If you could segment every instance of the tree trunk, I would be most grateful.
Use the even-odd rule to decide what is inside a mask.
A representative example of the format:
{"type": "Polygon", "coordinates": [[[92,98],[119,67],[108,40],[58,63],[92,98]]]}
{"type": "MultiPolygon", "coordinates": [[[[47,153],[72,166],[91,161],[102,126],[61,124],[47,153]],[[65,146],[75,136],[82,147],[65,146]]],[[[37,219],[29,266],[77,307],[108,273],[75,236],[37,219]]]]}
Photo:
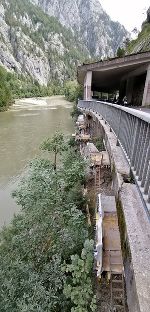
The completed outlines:
{"type": "Polygon", "coordinates": [[[57,159],[57,151],[55,151],[54,166],[54,170],[56,171],[57,159]]]}

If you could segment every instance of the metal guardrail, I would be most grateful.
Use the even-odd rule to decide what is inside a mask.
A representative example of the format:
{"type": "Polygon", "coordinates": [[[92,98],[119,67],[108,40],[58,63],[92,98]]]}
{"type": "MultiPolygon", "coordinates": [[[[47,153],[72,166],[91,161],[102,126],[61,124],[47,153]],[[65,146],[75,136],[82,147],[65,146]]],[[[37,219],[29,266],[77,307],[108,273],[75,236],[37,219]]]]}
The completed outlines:
{"type": "Polygon", "coordinates": [[[77,107],[83,109],[97,113],[102,116],[104,120],[108,123],[112,130],[115,134],[119,143],[121,146],[130,165],[132,171],[145,203],[149,211],[150,205],[150,114],[133,109],[109,103],[91,100],[92,101],[84,101],[80,100],[77,107]]]}

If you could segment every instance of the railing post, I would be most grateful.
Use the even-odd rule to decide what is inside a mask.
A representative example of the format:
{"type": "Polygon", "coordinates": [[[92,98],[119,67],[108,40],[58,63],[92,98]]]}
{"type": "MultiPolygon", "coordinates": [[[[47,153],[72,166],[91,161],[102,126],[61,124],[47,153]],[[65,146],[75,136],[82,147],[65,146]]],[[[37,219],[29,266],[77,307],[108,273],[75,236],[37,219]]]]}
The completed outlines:
{"type": "Polygon", "coordinates": [[[149,162],[148,169],[145,182],[144,189],[144,194],[148,194],[149,187],[150,183],[150,160],[149,162]]]}
{"type": "Polygon", "coordinates": [[[119,146],[120,145],[119,142],[119,136],[120,130],[121,120],[122,114],[122,110],[120,110],[119,118],[119,122],[117,134],[117,141],[116,145],[119,146]]]}
{"type": "Polygon", "coordinates": [[[138,177],[139,174],[140,166],[142,159],[142,153],[144,145],[145,138],[146,134],[146,124],[147,123],[143,122],[141,124],[141,130],[139,138],[139,147],[138,154],[136,158],[136,173],[138,177]]]}
{"type": "Polygon", "coordinates": [[[132,145],[132,141],[134,133],[134,119],[132,115],[129,115],[130,121],[130,127],[129,136],[128,149],[128,153],[129,159],[131,159],[132,145]]]}
{"type": "Polygon", "coordinates": [[[148,197],[148,203],[150,203],[150,187],[149,185],[148,197]]]}
{"type": "Polygon", "coordinates": [[[149,144],[146,155],[145,160],[143,171],[141,185],[141,187],[144,187],[145,182],[146,178],[146,176],[148,168],[150,157],[150,141],[149,144]]]}
{"type": "Polygon", "coordinates": [[[146,155],[148,148],[150,137],[150,125],[148,124],[146,133],[146,137],[144,134],[143,139],[143,144],[141,144],[141,149],[143,149],[143,152],[141,158],[141,162],[138,169],[138,180],[140,181],[142,178],[143,168],[144,170],[143,166],[144,168],[144,163],[146,156],[146,155]]]}
{"type": "Polygon", "coordinates": [[[136,154],[137,144],[139,129],[139,119],[136,119],[135,130],[133,140],[132,149],[130,163],[131,163],[131,167],[134,166],[135,156],[136,154]]]}

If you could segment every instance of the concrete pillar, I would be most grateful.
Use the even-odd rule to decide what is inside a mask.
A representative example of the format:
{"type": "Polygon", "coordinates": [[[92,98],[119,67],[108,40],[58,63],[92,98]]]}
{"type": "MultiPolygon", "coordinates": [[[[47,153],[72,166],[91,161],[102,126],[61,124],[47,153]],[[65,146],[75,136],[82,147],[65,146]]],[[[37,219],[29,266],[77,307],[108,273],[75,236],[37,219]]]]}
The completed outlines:
{"type": "Polygon", "coordinates": [[[119,99],[121,102],[126,94],[126,80],[121,80],[120,84],[119,93],[119,99]]]}
{"type": "Polygon", "coordinates": [[[92,96],[91,86],[92,84],[92,71],[88,71],[85,76],[84,83],[84,100],[91,100],[92,96]]]}
{"type": "Polygon", "coordinates": [[[126,92],[127,100],[128,104],[132,104],[133,89],[134,83],[134,77],[130,77],[129,79],[128,77],[126,88],[126,92]]]}
{"type": "Polygon", "coordinates": [[[144,92],[143,97],[142,106],[150,105],[150,64],[147,69],[147,74],[145,84],[144,92]]]}

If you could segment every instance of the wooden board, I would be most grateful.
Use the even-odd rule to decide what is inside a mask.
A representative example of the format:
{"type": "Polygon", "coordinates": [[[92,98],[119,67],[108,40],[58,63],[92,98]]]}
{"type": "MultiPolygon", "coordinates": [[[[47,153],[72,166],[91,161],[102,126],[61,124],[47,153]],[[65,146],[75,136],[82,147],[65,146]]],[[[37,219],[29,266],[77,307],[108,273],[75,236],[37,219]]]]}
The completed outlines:
{"type": "Polygon", "coordinates": [[[91,139],[90,135],[86,134],[79,134],[77,135],[76,136],[76,140],[83,141],[87,141],[91,140],[91,139]]]}
{"type": "Polygon", "coordinates": [[[113,211],[112,211],[108,209],[108,211],[104,212],[103,225],[103,258],[102,263],[103,271],[109,272],[112,273],[117,273],[121,274],[123,270],[123,265],[121,247],[120,236],[118,224],[117,212],[113,211]]]}

